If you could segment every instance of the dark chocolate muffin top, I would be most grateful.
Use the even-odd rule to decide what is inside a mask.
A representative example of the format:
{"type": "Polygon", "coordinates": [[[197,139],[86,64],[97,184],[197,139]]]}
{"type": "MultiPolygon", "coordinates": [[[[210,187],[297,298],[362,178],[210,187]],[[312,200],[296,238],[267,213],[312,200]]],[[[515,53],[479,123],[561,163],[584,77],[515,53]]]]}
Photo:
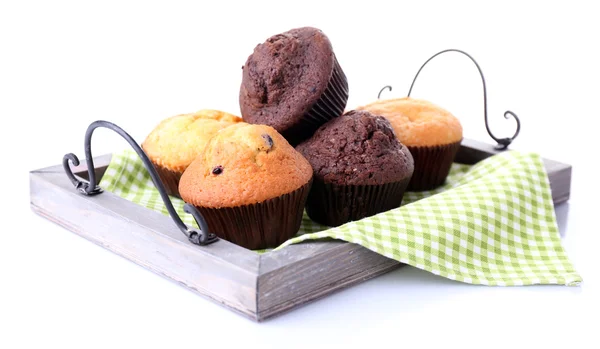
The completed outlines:
{"type": "Polygon", "coordinates": [[[398,141],[388,120],[380,116],[375,116],[365,111],[351,111],[326,123],[317,130],[313,137],[299,145],[296,149],[305,156],[313,168],[315,177],[322,179],[326,183],[341,185],[379,185],[398,181],[411,177],[414,169],[414,164],[412,156],[406,147],[398,141]]]}
{"type": "Polygon", "coordinates": [[[250,123],[266,124],[275,128],[278,132],[282,132],[294,125],[317,101],[325,90],[334,69],[334,55],[330,41],[323,32],[315,28],[303,27],[273,36],[255,48],[253,54],[249,56],[243,68],[243,75],[239,98],[241,111],[244,120],[250,123]]]}

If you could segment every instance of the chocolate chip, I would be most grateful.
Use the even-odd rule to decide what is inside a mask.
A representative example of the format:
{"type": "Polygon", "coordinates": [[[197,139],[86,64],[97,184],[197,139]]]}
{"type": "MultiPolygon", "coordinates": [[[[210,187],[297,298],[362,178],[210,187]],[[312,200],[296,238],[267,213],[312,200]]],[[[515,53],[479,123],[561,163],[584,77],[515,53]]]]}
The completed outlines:
{"type": "Polygon", "coordinates": [[[273,145],[273,141],[270,135],[266,134],[263,134],[262,137],[265,141],[268,147],[271,148],[273,145]]]}
{"type": "Polygon", "coordinates": [[[212,174],[217,175],[221,174],[223,171],[223,167],[220,165],[215,167],[212,170],[212,174]]]}
{"type": "Polygon", "coordinates": [[[317,92],[316,91],[316,87],[313,87],[309,90],[313,93],[317,92]]]}

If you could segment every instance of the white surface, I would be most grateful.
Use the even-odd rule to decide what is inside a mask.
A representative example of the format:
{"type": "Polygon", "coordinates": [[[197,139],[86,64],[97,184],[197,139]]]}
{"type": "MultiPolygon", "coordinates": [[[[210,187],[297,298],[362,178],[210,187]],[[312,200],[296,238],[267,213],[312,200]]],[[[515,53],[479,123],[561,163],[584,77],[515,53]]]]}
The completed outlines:
{"type": "MultiPolygon", "coordinates": [[[[479,3],[376,2],[327,4],[323,1],[271,2],[249,1],[238,4],[171,3],[167,5],[99,2],[95,4],[52,2],[0,4],[0,112],[3,122],[0,139],[3,159],[0,249],[0,348],[33,347],[87,348],[94,347],[207,347],[205,341],[216,347],[306,347],[344,345],[385,346],[542,347],[565,346],[598,347],[598,301],[600,292],[597,166],[599,70],[597,4],[570,2],[568,6],[502,1],[494,5],[479,3]],[[327,33],[349,80],[351,95],[348,108],[373,101],[382,85],[392,84],[395,90],[386,96],[404,96],[417,69],[432,54],[448,47],[464,49],[478,60],[488,80],[490,117],[494,131],[503,136],[511,134],[513,125],[501,117],[506,108],[520,115],[524,127],[513,149],[531,150],[574,165],[572,200],[558,209],[564,245],[585,282],[578,288],[545,286],[535,287],[493,288],[459,284],[407,267],[333,295],[263,324],[253,323],[88,242],[30,212],[27,171],[58,163],[64,153],[74,152],[83,157],[83,134],[88,124],[97,119],[113,120],[141,141],[161,118],[206,107],[238,113],[237,98],[243,63],[255,45],[274,34],[301,25],[317,26],[327,33]]],[[[454,112],[463,122],[466,137],[488,141],[482,121],[480,81],[470,61],[456,54],[432,61],[415,87],[414,96],[430,99],[454,112]]],[[[95,155],[121,149],[127,145],[116,136],[100,130],[92,141],[95,155]]]]}

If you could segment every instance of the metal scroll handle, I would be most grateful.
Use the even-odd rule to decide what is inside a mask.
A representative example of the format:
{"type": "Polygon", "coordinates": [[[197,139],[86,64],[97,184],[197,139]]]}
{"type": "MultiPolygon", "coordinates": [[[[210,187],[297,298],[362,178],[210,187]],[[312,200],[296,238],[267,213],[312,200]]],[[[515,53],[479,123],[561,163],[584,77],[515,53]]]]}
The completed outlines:
{"type": "MultiPolygon", "coordinates": [[[[488,133],[497,143],[496,149],[501,150],[507,149],[512,142],[519,134],[521,125],[520,121],[516,114],[511,111],[505,111],[504,116],[507,120],[511,115],[516,122],[517,126],[516,130],[513,136],[509,138],[497,138],[491,131],[488,123],[487,102],[487,90],[484,76],[480,67],[473,57],[463,51],[456,49],[448,49],[437,53],[428,59],[419,69],[412,82],[407,96],[410,97],[415,82],[421,71],[425,66],[428,63],[434,58],[441,54],[448,52],[458,52],[468,57],[476,66],[480,74],[483,86],[484,110],[485,125],[488,133]]],[[[379,91],[378,97],[379,99],[382,92],[387,89],[391,91],[393,87],[389,86],[385,86],[379,91]]]]}
{"type": "Polygon", "coordinates": [[[184,224],[175,210],[163,185],[154,167],[145,153],[130,135],[118,126],[110,122],[100,120],[92,123],[86,130],[84,148],[88,170],[89,182],[83,181],[76,178],[69,165],[69,160],[75,167],[80,164],[78,157],[72,153],[66,154],[63,158],[63,167],[68,177],[79,192],[85,195],[90,196],[100,194],[103,190],[97,185],[91,149],[91,141],[92,135],[95,129],[101,127],[107,128],[117,133],[127,141],[140,157],[154,184],[158,190],[163,201],[171,217],[177,226],[182,232],[193,244],[200,245],[206,245],[214,242],[218,240],[217,236],[209,231],[206,221],[194,206],[187,203],[184,206],[184,211],[192,215],[196,221],[201,230],[191,228],[184,224]]]}

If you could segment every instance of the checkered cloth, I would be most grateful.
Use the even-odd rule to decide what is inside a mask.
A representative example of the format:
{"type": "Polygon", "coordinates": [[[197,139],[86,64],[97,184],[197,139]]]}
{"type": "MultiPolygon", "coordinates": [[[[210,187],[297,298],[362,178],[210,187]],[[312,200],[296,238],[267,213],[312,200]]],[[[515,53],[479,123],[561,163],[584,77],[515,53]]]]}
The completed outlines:
{"type": "MultiPolygon", "coordinates": [[[[570,262],[562,246],[556,222],[549,184],[541,159],[536,155],[509,151],[489,158],[473,166],[454,164],[445,185],[433,191],[406,194],[402,207],[334,228],[318,225],[304,215],[298,236],[291,239],[277,249],[307,240],[333,238],[359,244],[379,254],[450,279],[473,284],[510,286],[515,285],[550,284],[579,285],[582,279],[570,262]]],[[[142,163],[135,152],[128,150],[114,155],[100,185],[104,189],[124,198],[164,214],[168,214],[142,163]]],[[[194,218],[183,212],[183,201],[172,197],[173,204],[186,224],[195,226],[194,218]]]]}

